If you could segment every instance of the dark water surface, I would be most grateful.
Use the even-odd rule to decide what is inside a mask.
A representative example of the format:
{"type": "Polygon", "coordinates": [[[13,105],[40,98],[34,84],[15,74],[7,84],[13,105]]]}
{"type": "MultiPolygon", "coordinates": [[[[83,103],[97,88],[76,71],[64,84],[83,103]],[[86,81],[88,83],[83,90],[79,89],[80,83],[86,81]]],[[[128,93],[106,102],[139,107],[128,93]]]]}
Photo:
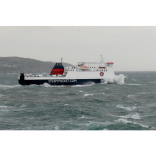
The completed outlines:
{"type": "MultiPolygon", "coordinates": [[[[95,84],[83,86],[50,86],[46,84],[39,86],[35,85],[25,86],[20,86],[17,81],[17,74],[4,74],[0,75],[0,130],[155,130],[156,128],[156,72],[120,72],[128,76],[124,84],[95,84]]],[[[115,73],[119,74],[119,71],[115,73]]]]}

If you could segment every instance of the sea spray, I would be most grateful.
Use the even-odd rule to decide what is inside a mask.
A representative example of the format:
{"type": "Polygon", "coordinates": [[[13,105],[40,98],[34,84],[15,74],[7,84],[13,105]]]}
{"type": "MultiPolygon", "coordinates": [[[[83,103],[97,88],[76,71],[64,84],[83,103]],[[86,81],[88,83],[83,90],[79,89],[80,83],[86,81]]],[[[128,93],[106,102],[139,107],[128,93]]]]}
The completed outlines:
{"type": "Polygon", "coordinates": [[[110,83],[123,84],[125,84],[124,80],[125,78],[124,74],[119,74],[121,75],[115,75],[112,77],[107,78],[109,77],[105,78],[104,77],[104,82],[105,84],[110,83]]]}

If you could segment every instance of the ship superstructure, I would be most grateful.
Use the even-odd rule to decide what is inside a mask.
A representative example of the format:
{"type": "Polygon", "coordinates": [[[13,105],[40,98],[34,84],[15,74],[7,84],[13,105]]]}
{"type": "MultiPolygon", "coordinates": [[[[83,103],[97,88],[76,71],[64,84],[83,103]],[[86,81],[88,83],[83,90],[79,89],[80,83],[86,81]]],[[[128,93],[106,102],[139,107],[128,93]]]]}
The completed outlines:
{"type": "Polygon", "coordinates": [[[42,75],[33,75],[21,73],[18,78],[20,84],[25,85],[35,84],[39,85],[42,84],[47,83],[51,85],[71,85],[84,84],[92,82],[96,83],[100,83],[106,78],[113,77],[114,75],[113,64],[115,63],[111,62],[105,62],[103,57],[101,54],[101,57],[100,62],[78,62],[76,66],[69,66],[64,68],[61,59],[61,63],[56,63],[52,70],[50,74],[50,76],[42,75]]]}

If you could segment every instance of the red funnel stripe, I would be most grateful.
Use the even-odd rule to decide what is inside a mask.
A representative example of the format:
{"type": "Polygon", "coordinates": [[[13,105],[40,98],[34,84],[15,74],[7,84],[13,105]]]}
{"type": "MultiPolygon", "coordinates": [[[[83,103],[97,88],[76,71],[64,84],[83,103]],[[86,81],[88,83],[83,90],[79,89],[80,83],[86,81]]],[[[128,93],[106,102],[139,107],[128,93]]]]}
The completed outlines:
{"type": "Polygon", "coordinates": [[[50,74],[51,75],[55,75],[60,74],[61,76],[64,72],[64,69],[53,69],[50,74]]]}

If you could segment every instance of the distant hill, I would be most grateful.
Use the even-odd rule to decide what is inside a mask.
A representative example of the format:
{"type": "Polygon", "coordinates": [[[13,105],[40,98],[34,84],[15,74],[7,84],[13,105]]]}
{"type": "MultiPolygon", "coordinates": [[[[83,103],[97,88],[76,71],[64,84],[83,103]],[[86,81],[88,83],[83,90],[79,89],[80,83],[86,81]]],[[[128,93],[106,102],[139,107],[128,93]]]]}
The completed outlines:
{"type": "MultiPolygon", "coordinates": [[[[55,62],[45,62],[33,59],[26,58],[14,57],[0,57],[0,74],[11,73],[17,73],[21,72],[28,73],[41,73],[45,72],[46,73],[50,73],[52,69],[55,64],[55,62]]],[[[72,64],[64,63],[63,64],[64,67],[69,66],[72,64]]]]}

